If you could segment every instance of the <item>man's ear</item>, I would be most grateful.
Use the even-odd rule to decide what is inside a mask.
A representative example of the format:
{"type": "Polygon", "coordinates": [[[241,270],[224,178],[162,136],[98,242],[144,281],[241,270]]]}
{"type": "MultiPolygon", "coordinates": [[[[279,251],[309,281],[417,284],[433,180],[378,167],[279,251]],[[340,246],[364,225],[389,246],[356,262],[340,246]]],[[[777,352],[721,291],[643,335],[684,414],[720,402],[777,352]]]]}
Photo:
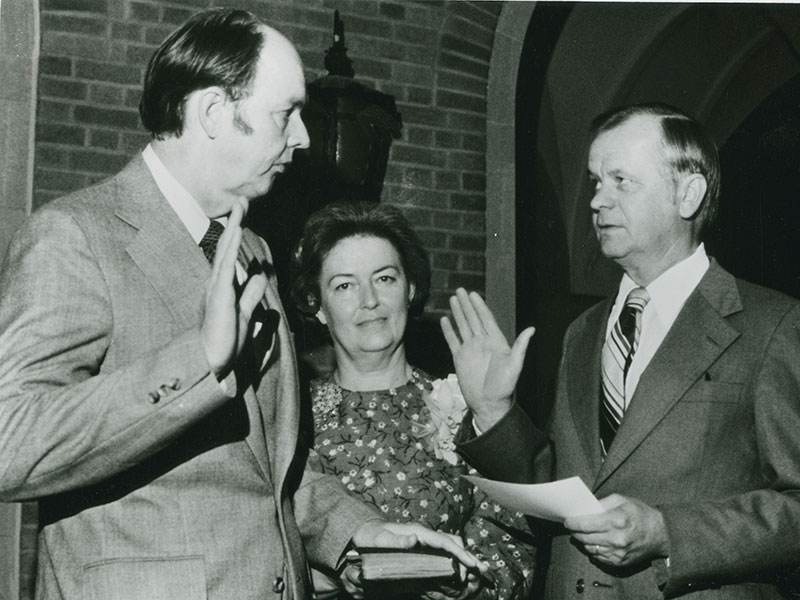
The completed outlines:
{"type": "Polygon", "coordinates": [[[409,283],[408,302],[409,306],[410,305],[414,298],[416,290],[416,287],[414,283],[409,283]]]}
{"type": "Polygon", "coordinates": [[[316,312],[315,316],[320,323],[324,325],[327,325],[327,320],[322,309],[321,308],[316,312]]]}
{"type": "Polygon", "coordinates": [[[197,96],[194,100],[196,105],[197,115],[197,120],[208,138],[212,139],[216,138],[219,134],[229,109],[232,105],[227,100],[227,96],[222,88],[217,86],[214,86],[194,92],[197,96]]]}
{"type": "Polygon", "coordinates": [[[679,187],[679,213],[682,218],[687,220],[691,219],[697,214],[701,207],[707,191],[707,182],[705,176],[697,173],[693,173],[683,178],[679,187]]]}

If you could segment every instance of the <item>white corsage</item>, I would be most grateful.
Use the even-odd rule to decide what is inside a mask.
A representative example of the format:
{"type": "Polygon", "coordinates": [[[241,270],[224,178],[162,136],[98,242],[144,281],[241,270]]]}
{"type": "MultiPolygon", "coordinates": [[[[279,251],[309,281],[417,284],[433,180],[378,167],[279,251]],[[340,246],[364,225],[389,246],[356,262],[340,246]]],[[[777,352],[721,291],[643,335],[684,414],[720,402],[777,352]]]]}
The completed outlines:
{"type": "Polygon", "coordinates": [[[439,379],[432,381],[432,391],[423,393],[423,399],[430,415],[430,422],[417,424],[414,428],[413,434],[419,438],[426,438],[431,449],[437,458],[445,460],[449,463],[455,465],[459,459],[455,449],[454,437],[467,411],[467,407],[459,386],[457,376],[451,373],[446,379],[439,379]]]}

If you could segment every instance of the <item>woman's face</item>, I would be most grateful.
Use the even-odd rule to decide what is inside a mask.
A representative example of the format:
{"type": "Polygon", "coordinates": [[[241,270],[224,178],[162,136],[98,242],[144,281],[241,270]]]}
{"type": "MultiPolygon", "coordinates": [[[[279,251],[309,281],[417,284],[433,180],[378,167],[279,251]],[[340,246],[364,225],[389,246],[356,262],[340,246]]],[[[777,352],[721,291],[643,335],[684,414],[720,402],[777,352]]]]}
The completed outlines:
{"type": "Polygon", "coordinates": [[[414,292],[413,285],[408,284],[398,253],[391,243],[382,238],[358,235],[344,239],[338,242],[323,261],[320,276],[320,309],[316,316],[322,323],[327,325],[335,345],[339,346],[352,356],[369,352],[393,352],[401,342],[406,328],[408,306],[414,292]]]}

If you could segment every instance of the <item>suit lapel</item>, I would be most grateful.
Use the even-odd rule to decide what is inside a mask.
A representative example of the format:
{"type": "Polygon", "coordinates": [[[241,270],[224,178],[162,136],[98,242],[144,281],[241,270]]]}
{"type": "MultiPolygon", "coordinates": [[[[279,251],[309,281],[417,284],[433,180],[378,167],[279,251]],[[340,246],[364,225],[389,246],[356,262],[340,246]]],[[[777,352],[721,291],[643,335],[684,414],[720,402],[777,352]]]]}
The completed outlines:
{"type": "Polygon", "coordinates": [[[741,309],[734,278],[713,262],[702,281],[690,296],[658,350],[643,373],[615,439],[595,481],[595,489],[620,467],[673,407],[740,334],[726,322],[724,317],[741,309]]]}
{"type": "MultiPolygon", "coordinates": [[[[141,157],[137,157],[120,173],[117,216],[137,230],[126,249],[131,258],[147,278],[182,331],[200,327],[207,279],[210,273],[208,261],[180,219],[164,198],[141,157]]],[[[246,440],[268,482],[270,482],[268,457],[260,412],[254,395],[246,389],[244,396],[250,427],[246,440]]]]}
{"type": "Polygon", "coordinates": [[[242,249],[247,264],[254,259],[261,264],[268,278],[268,282],[263,303],[266,308],[277,312],[279,316],[276,347],[278,354],[277,363],[271,366],[269,376],[278,377],[275,388],[278,394],[274,397],[268,391],[271,386],[260,387],[257,396],[267,445],[269,450],[270,464],[276,491],[281,489],[296,451],[299,417],[297,370],[294,347],[285,313],[278,292],[271,255],[262,240],[249,230],[244,230],[242,249]]]}
{"type": "Polygon", "coordinates": [[[571,412],[588,466],[588,472],[581,474],[587,482],[593,480],[601,463],[599,433],[599,401],[601,352],[604,340],[606,323],[612,300],[608,300],[596,307],[587,317],[583,328],[575,337],[573,342],[575,350],[571,352],[567,371],[571,412]]]}
{"type": "Polygon", "coordinates": [[[136,157],[120,175],[118,203],[115,211],[118,217],[137,230],[126,249],[128,253],[150,282],[181,329],[187,329],[198,325],[199,313],[209,268],[203,255],[181,221],[164,199],[141,158],[136,157]]]}

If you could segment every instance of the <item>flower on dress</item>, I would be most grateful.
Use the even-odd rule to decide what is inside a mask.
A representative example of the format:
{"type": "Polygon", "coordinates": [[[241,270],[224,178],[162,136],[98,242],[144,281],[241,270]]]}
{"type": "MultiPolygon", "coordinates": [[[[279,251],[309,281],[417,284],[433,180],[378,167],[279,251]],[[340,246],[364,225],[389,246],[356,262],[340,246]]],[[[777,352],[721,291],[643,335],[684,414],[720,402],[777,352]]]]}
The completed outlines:
{"type": "Polygon", "coordinates": [[[458,461],[458,456],[455,451],[455,444],[454,439],[458,429],[467,411],[467,407],[462,394],[455,374],[451,374],[445,379],[439,379],[432,381],[432,391],[423,393],[423,398],[430,417],[427,421],[423,419],[412,425],[412,433],[419,438],[426,438],[430,448],[438,459],[443,459],[454,466],[458,461]]]}

